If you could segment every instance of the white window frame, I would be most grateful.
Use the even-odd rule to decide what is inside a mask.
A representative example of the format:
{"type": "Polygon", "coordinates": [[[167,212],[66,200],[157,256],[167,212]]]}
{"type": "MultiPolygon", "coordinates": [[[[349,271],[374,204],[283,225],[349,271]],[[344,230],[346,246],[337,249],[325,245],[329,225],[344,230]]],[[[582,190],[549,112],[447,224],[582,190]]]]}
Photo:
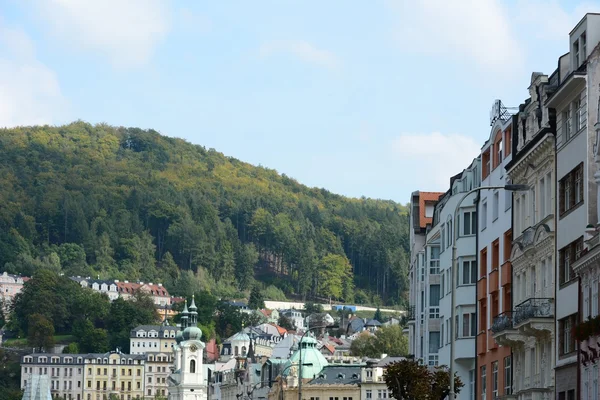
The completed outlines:
{"type": "Polygon", "coordinates": [[[498,361],[494,361],[492,364],[492,391],[493,399],[495,399],[498,397],[499,385],[499,378],[498,373],[499,375],[498,361]]]}
{"type": "Polygon", "coordinates": [[[476,223],[477,219],[476,210],[469,210],[467,211],[463,211],[462,216],[462,236],[471,236],[476,235],[477,231],[476,223]],[[469,217],[469,222],[467,225],[466,218],[467,214],[469,217]]]}
{"type": "Polygon", "coordinates": [[[492,206],[493,210],[492,211],[493,215],[492,216],[492,220],[493,222],[497,220],[499,216],[499,192],[497,191],[495,191],[493,195],[493,202],[492,206]]]}
{"type": "Polygon", "coordinates": [[[481,221],[480,220],[481,226],[481,231],[485,230],[487,227],[487,201],[483,201],[485,202],[482,202],[482,206],[481,221]]]}
{"type": "Polygon", "coordinates": [[[507,395],[511,395],[512,393],[512,356],[508,356],[503,359],[504,366],[504,394],[507,395]]]}
{"type": "Polygon", "coordinates": [[[481,374],[480,379],[481,377],[481,382],[480,386],[481,390],[481,400],[486,400],[487,388],[487,376],[486,365],[484,365],[480,367],[481,374]]]}

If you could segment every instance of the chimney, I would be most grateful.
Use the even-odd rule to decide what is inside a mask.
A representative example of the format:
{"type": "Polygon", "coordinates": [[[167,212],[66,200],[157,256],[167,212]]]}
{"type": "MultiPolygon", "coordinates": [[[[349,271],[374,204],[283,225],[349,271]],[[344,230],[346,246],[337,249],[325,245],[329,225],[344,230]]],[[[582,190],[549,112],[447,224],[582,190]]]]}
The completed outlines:
{"type": "Polygon", "coordinates": [[[162,287],[162,283],[158,283],[158,286],[161,287],[162,287]]]}
{"type": "Polygon", "coordinates": [[[148,284],[151,286],[154,284],[151,282],[148,284]]]}
{"type": "Polygon", "coordinates": [[[138,283],[142,285],[145,283],[141,281],[138,283]]]}
{"type": "Polygon", "coordinates": [[[128,280],[124,280],[124,283],[129,283],[129,281],[128,280]]]}

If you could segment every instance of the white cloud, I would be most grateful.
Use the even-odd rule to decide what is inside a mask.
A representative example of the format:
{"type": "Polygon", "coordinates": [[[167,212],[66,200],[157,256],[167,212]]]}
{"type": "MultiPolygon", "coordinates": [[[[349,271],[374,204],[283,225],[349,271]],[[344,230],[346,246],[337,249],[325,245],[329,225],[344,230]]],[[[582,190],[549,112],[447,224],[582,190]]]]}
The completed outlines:
{"type": "Polygon", "coordinates": [[[0,127],[9,127],[21,125],[48,124],[59,122],[64,122],[64,118],[67,112],[68,104],[61,92],[58,80],[54,72],[35,58],[35,46],[23,30],[7,26],[0,18],[0,127]]]}
{"type": "Polygon", "coordinates": [[[158,44],[164,39],[170,28],[170,0],[36,0],[36,10],[41,18],[45,20],[51,30],[60,38],[74,47],[96,53],[97,52],[109,58],[112,64],[119,67],[134,67],[147,63],[158,44]]]}
{"type": "Polygon", "coordinates": [[[279,41],[272,41],[262,44],[260,48],[260,55],[264,57],[276,53],[283,52],[291,54],[303,61],[312,64],[331,69],[335,68],[339,65],[339,61],[335,55],[329,51],[316,48],[315,46],[305,41],[299,40],[281,40],[279,41]]]}
{"type": "Polygon", "coordinates": [[[401,47],[407,51],[435,56],[437,60],[441,59],[440,55],[445,57],[463,61],[467,64],[475,63],[484,70],[496,73],[512,73],[520,67],[522,52],[520,44],[511,28],[509,16],[499,0],[453,1],[441,0],[422,0],[418,1],[390,0],[389,3],[396,12],[398,19],[394,33],[401,47]]]}
{"type": "Polygon", "coordinates": [[[519,0],[516,4],[515,8],[516,12],[515,18],[515,22],[527,29],[528,33],[539,39],[554,40],[562,40],[565,50],[564,52],[568,51],[567,46],[567,39],[569,33],[587,12],[596,12],[600,4],[597,2],[584,2],[577,5],[570,13],[563,9],[557,0],[519,0]]]}
{"type": "Polygon", "coordinates": [[[392,141],[392,151],[402,161],[403,167],[409,169],[412,180],[420,183],[425,190],[437,190],[444,191],[448,189],[450,177],[460,172],[469,166],[474,158],[480,154],[480,145],[471,138],[458,134],[444,134],[437,132],[426,134],[415,134],[403,133],[392,141]]]}

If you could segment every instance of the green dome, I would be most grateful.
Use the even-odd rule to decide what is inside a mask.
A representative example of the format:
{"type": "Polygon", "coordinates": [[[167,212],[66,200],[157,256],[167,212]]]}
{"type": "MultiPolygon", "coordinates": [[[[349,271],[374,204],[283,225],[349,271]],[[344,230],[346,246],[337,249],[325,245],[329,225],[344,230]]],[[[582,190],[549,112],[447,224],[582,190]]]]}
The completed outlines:
{"type": "MultiPolygon", "coordinates": [[[[311,337],[306,337],[302,340],[301,347],[299,342],[298,346],[302,351],[302,379],[311,379],[317,376],[328,363],[326,359],[317,348],[317,341],[311,337]]],[[[300,350],[296,350],[289,359],[289,361],[285,364],[284,369],[287,368],[286,375],[287,376],[292,368],[294,368],[289,365],[293,365],[297,368],[299,364],[300,354],[300,350]]]]}
{"type": "Polygon", "coordinates": [[[175,338],[178,345],[183,339],[183,335],[182,331],[178,331],[175,338]]]}
{"type": "Polygon", "coordinates": [[[182,336],[185,341],[190,340],[195,340],[200,341],[200,340],[202,336],[202,332],[200,328],[192,326],[186,328],[183,332],[182,336]]]}

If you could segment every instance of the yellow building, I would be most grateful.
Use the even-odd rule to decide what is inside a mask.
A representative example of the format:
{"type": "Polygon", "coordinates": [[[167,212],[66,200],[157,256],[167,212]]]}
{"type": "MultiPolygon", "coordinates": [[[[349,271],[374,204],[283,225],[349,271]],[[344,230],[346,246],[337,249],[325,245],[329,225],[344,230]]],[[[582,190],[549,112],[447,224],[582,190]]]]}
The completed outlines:
{"type": "Polygon", "coordinates": [[[123,354],[119,352],[110,352],[102,354],[88,354],[84,356],[84,400],[108,400],[111,394],[116,396],[122,400],[130,400],[144,398],[144,387],[146,355],[135,355],[123,354]]]}
{"type": "MultiPolygon", "coordinates": [[[[333,365],[325,366],[312,380],[304,379],[302,386],[302,400],[360,400],[361,393],[360,389],[361,375],[361,365],[333,365]]],[[[298,400],[298,384],[297,375],[291,375],[296,371],[291,371],[291,374],[286,378],[280,378],[272,388],[268,395],[268,400],[298,400]]]]}

